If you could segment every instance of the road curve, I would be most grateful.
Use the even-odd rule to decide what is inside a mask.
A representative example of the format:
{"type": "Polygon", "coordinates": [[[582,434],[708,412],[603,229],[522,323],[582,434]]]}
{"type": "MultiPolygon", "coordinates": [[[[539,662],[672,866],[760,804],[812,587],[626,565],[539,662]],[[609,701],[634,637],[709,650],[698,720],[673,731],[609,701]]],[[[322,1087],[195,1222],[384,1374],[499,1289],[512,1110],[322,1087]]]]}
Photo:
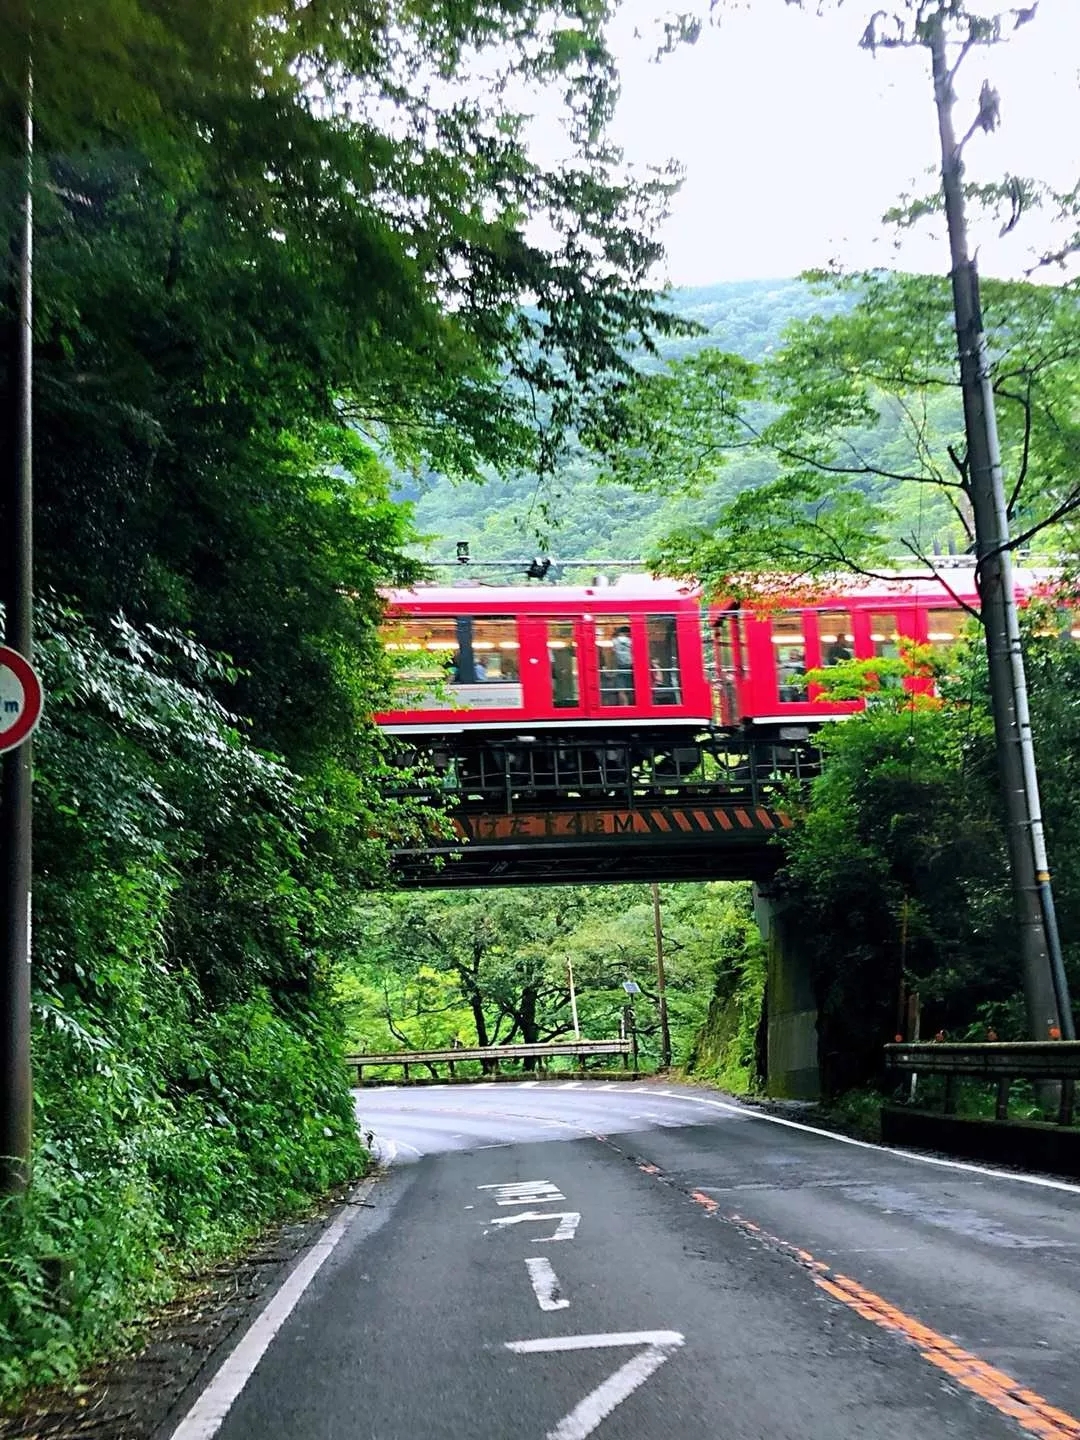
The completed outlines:
{"type": "Polygon", "coordinates": [[[899,1154],[775,1120],[709,1092],[655,1084],[543,1083],[358,1091],[358,1113],[392,1167],[362,1207],[341,1221],[294,1309],[283,1303],[247,1355],[173,1434],[183,1440],[520,1440],[660,1440],[702,1434],[729,1440],[987,1440],[1020,1435],[1080,1440],[1080,1372],[1074,1360],[1080,1327],[1080,1187],[899,1154]]]}

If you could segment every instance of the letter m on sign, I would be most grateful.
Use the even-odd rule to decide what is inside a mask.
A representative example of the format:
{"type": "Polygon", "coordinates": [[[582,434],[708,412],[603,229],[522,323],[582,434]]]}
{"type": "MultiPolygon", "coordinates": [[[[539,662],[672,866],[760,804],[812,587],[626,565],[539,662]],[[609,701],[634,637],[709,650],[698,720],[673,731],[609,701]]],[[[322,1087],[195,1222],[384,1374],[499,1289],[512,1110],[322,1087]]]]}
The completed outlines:
{"type": "Polygon", "coordinates": [[[3,709],[6,714],[18,714],[20,710],[20,705],[19,701],[12,699],[5,699],[3,702],[3,709]]]}

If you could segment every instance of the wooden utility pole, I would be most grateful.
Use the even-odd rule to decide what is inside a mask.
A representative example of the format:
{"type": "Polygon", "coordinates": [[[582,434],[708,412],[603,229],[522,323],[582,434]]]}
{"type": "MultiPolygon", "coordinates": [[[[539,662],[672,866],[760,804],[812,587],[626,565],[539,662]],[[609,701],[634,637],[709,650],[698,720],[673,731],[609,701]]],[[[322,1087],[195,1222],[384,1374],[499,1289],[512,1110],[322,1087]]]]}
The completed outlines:
{"type": "Polygon", "coordinates": [[[666,979],[658,883],[653,882],[651,886],[654,922],[659,1013],[661,1036],[661,1060],[662,1068],[669,1069],[672,1063],[672,1053],[666,995],[666,979]]]}
{"type": "MultiPolygon", "coordinates": [[[[955,72],[948,65],[944,15],[937,15],[925,32],[931,53],[942,162],[942,180],[952,262],[951,275],[967,446],[968,483],[976,536],[977,578],[985,633],[1000,782],[1005,809],[1012,884],[1021,937],[1023,979],[1029,1035],[1044,1040],[1056,1025],[1064,1038],[1074,1038],[1073,1017],[1059,943],[1041,811],[1015,591],[992,382],[980,307],[976,264],[969,254],[963,185],[962,142],[957,142],[953,122],[955,72]]],[[[995,96],[983,97],[991,109],[978,121],[988,130],[996,121],[995,96]]]]}
{"type": "MultiPolygon", "coordinates": [[[[0,765],[0,1194],[21,1193],[30,1181],[32,1105],[30,1053],[31,746],[28,740],[3,755],[0,765]]],[[[33,142],[32,89],[28,71],[26,100],[20,126],[23,151],[19,219],[12,250],[5,428],[8,438],[0,481],[6,491],[0,511],[0,598],[4,607],[4,636],[6,644],[32,660],[32,176],[33,142]]]]}

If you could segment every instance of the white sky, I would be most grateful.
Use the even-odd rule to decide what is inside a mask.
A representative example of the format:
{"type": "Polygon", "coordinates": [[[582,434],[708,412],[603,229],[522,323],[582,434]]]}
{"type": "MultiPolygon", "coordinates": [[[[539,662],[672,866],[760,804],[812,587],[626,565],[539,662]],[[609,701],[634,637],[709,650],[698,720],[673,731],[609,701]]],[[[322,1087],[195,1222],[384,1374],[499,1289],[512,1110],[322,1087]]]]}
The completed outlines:
{"type": "MultiPolygon", "coordinates": [[[[788,276],[835,260],[850,268],[884,265],[942,271],[948,268],[940,227],[924,226],[897,251],[895,232],[881,223],[881,214],[905,192],[923,194],[935,186],[937,134],[927,53],[880,50],[876,57],[857,48],[869,5],[853,0],[821,17],[772,0],[752,0],[752,8],[724,12],[719,24],[706,29],[697,43],[651,64],[662,0],[626,0],[611,32],[624,87],[612,134],[636,168],[676,158],[687,174],[665,230],[668,278],[676,285],[788,276]]],[[[980,84],[988,77],[1001,94],[1002,126],[995,134],[974,136],[966,153],[969,178],[996,178],[1008,170],[1070,189],[1080,178],[1080,0],[1042,0],[1037,18],[995,48],[972,51],[961,74],[957,127],[962,134],[973,116],[980,84]]],[[[1019,274],[1029,253],[1048,238],[1037,216],[1027,216],[1006,242],[992,229],[978,236],[983,273],[1019,274]]]]}

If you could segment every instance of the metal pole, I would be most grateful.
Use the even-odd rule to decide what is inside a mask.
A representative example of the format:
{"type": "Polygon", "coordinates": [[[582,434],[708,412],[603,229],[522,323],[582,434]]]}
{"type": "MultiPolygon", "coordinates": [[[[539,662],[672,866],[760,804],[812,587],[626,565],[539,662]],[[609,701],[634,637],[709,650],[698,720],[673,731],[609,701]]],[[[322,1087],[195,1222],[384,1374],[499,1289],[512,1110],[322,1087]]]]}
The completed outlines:
{"type": "Polygon", "coordinates": [[[581,1040],[575,987],[571,957],[567,956],[567,964],[569,979],[570,1000],[575,1040],[581,1040]]]}
{"type": "MultiPolygon", "coordinates": [[[[30,1183],[32,1104],[30,1055],[31,745],[29,740],[3,756],[0,768],[0,1194],[22,1193],[30,1183]]],[[[0,597],[4,605],[5,643],[32,660],[32,170],[33,150],[32,75],[28,72],[23,129],[24,157],[23,193],[13,251],[12,313],[9,326],[7,419],[10,442],[7,459],[9,477],[0,545],[0,597]]]]}
{"type": "Polygon", "coordinates": [[[1016,602],[992,383],[979,302],[977,270],[968,252],[961,151],[951,121],[955,96],[948,64],[944,26],[940,17],[929,32],[942,161],[942,179],[952,264],[951,275],[968,454],[968,486],[975,524],[978,587],[982,606],[1000,781],[1006,816],[1011,877],[1020,932],[1028,1029],[1032,1038],[1043,1039],[1055,1024],[1066,1034],[1073,1035],[1072,1014],[1060,951],[1043,832],[1016,602]]]}
{"type": "Polygon", "coordinates": [[[672,1053],[666,995],[666,981],[658,884],[654,881],[651,886],[653,910],[660,1026],[661,1030],[661,1058],[662,1068],[669,1069],[672,1063],[672,1053]]]}

